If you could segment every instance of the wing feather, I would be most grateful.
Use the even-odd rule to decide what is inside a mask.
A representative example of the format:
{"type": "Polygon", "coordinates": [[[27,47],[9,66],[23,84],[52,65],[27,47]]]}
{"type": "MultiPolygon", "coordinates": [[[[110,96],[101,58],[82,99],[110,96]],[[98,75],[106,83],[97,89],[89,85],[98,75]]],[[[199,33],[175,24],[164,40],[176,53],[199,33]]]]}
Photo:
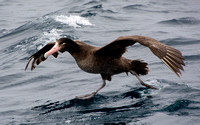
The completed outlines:
{"type": "Polygon", "coordinates": [[[174,65],[183,71],[184,71],[183,67],[178,63],[174,60],[168,56],[165,57],[169,60],[170,60],[171,64],[172,62],[173,64],[174,65]]]}
{"type": "MultiPolygon", "coordinates": [[[[118,39],[114,41],[101,48],[97,51],[96,52],[95,54],[99,56],[106,56],[116,58],[120,58],[123,54],[124,53],[126,52],[127,48],[127,46],[133,45],[135,42],[135,41],[127,39],[125,43],[124,40],[118,40],[118,39]]],[[[119,39],[121,39],[120,37],[119,39]]]]}
{"type": "Polygon", "coordinates": [[[184,71],[183,67],[181,66],[185,66],[184,61],[183,63],[184,58],[179,50],[164,44],[152,38],[143,36],[122,36],[124,37],[120,37],[114,41],[107,45],[99,49],[96,53],[98,55],[109,56],[115,58],[120,58],[125,51],[126,51],[127,47],[136,43],[137,42],[149,48],[152,52],[155,55],[159,58],[160,58],[162,62],[164,62],[167,66],[169,68],[180,78],[181,72],[180,70],[184,71]]]}

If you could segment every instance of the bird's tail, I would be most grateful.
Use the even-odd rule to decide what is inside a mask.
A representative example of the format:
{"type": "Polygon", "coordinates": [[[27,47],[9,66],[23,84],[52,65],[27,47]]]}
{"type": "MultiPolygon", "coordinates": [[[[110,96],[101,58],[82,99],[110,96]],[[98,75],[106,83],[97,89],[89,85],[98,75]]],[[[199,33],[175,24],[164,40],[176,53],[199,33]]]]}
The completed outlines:
{"type": "Polygon", "coordinates": [[[143,60],[132,60],[131,62],[132,68],[130,69],[134,71],[139,75],[144,75],[148,74],[149,69],[148,69],[147,65],[149,65],[147,63],[142,61],[143,60]]]}

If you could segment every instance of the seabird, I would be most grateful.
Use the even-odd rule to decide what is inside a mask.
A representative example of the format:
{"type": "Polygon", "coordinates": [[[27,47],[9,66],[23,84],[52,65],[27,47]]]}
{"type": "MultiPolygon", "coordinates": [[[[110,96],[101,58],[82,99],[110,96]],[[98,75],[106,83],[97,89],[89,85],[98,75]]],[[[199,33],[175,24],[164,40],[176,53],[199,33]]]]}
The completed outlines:
{"type": "Polygon", "coordinates": [[[180,70],[184,71],[183,66],[185,66],[184,61],[183,63],[184,58],[179,50],[164,44],[152,38],[138,35],[132,36],[122,36],[118,38],[112,42],[102,47],[98,47],[92,46],[80,41],[76,40],[72,40],[68,38],[61,38],[55,42],[49,43],[41,49],[28,58],[29,60],[25,68],[25,71],[33,58],[31,69],[32,71],[35,67],[35,64],[39,65],[41,62],[47,60],[48,56],[52,55],[57,58],[59,52],[64,53],[62,52],[68,51],[74,58],[79,68],[88,73],[100,74],[103,82],[100,88],[90,94],[85,95],[81,96],[77,96],[76,98],[81,99],[90,99],[102,89],[106,84],[106,80],[111,81],[111,78],[113,75],[125,72],[128,76],[128,72],[129,72],[136,77],[143,86],[153,89],[158,89],[155,87],[147,84],[142,81],[139,77],[139,75],[146,75],[149,70],[147,66],[147,63],[141,60],[136,60],[128,59],[122,56],[126,51],[128,46],[130,46],[136,43],[140,43],[140,44],[149,48],[153,53],[155,55],[163,61],[179,78],[181,74],[180,70]]]}

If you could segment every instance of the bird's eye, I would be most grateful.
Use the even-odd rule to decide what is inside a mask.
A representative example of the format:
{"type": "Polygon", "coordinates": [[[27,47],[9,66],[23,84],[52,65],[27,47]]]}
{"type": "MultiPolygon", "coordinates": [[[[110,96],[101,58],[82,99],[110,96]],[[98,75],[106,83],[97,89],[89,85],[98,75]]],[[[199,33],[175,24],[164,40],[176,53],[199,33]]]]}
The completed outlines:
{"type": "Polygon", "coordinates": [[[64,41],[62,44],[61,42],[61,45],[65,45],[64,41]]]}

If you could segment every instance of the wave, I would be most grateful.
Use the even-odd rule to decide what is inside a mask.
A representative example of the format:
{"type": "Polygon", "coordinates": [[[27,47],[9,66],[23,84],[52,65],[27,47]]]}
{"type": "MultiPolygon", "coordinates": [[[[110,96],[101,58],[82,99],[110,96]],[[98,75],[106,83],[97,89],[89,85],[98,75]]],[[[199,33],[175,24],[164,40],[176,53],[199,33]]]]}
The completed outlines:
{"type": "MultiPolygon", "coordinates": [[[[98,94],[93,98],[88,100],[71,99],[67,101],[61,102],[60,101],[52,102],[48,101],[47,104],[36,106],[31,110],[42,112],[38,117],[43,117],[51,119],[54,119],[55,115],[62,117],[70,124],[81,123],[87,123],[85,122],[94,123],[98,123],[100,124],[105,123],[109,123],[109,119],[114,123],[121,123],[122,121],[126,121],[126,123],[131,122],[134,117],[134,119],[141,118],[145,118],[155,113],[162,112],[173,115],[187,116],[189,112],[191,117],[199,114],[197,113],[191,113],[192,111],[199,110],[199,106],[195,107],[191,105],[197,105],[200,103],[189,99],[181,98],[177,99],[171,103],[165,105],[157,103],[163,99],[155,98],[160,95],[152,95],[151,90],[143,87],[139,87],[137,88],[132,88],[131,90],[121,93],[117,92],[113,95],[106,94],[106,96],[98,94]],[[91,115],[97,119],[92,120],[86,119],[91,115]]],[[[185,86],[180,85],[175,87],[174,91],[178,90],[179,87],[184,88],[185,86]]],[[[188,87],[184,89],[190,89],[190,93],[193,89],[188,87]]],[[[169,93],[169,91],[165,90],[161,90],[161,91],[169,93]]],[[[171,84],[170,81],[163,81],[171,84]]],[[[169,86],[165,89],[170,89],[169,86]]],[[[148,82],[154,82],[154,80],[148,82]]],[[[197,92],[199,90],[193,90],[197,92]]],[[[157,81],[161,81],[163,80],[159,80],[157,81]]]]}
{"type": "Polygon", "coordinates": [[[193,17],[182,17],[184,18],[172,19],[163,21],[157,22],[161,24],[176,25],[195,25],[200,24],[200,20],[197,19],[193,17]]]}
{"type": "Polygon", "coordinates": [[[62,37],[67,37],[73,39],[77,38],[70,32],[73,30],[72,28],[80,28],[84,26],[93,26],[93,24],[87,19],[83,17],[76,15],[72,15],[68,16],[64,15],[56,15],[58,16],[52,15],[46,15],[26,24],[19,27],[15,29],[11,32],[9,32],[1,37],[3,41],[4,42],[3,38],[7,39],[10,37],[17,37],[21,36],[21,34],[25,36],[25,38],[21,37],[22,39],[12,45],[9,46],[3,51],[9,53],[17,51],[17,50],[26,51],[29,53],[33,53],[33,50],[37,49],[37,50],[41,49],[44,45],[50,42],[54,42],[58,39],[62,37]],[[68,35],[65,34],[66,31],[63,30],[67,29],[68,31],[68,35]],[[71,27],[71,28],[65,28],[66,26],[71,27]]]}
{"type": "Polygon", "coordinates": [[[192,55],[184,56],[185,60],[190,61],[199,61],[200,59],[200,54],[196,54],[198,55],[192,55]]]}
{"type": "Polygon", "coordinates": [[[92,24],[93,23],[89,23],[91,22],[87,19],[86,18],[75,15],[66,16],[64,15],[58,15],[60,16],[56,16],[55,19],[55,20],[68,25],[73,27],[76,28],[83,26],[91,26],[92,24]]]}
{"type": "Polygon", "coordinates": [[[130,5],[123,7],[124,10],[131,11],[135,11],[133,10],[138,11],[139,11],[147,13],[169,13],[169,11],[168,10],[164,10],[152,9],[150,3],[149,5],[139,4],[133,4],[135,5],[130,5]]]}
{"type": "Polygon", "coordinates": [[[192,101],[187,99],[179,99],[175,101],[171,104],[167,106],[166,106],[159,111],[163,112],[167,112],[171,115],[187,116],[189,115],[192,116],[198,116],[198,113],[195,111],[200,110],[200,108],[195,106],[191,107],[191,105],[199,105],[200,103],[200,102],[196,101],[192,101]],[[192,115],[192,110],[194,112],[192,115]],[[190,109],[191,111],[189,111],[190,109]]]}
{"type": "Polygon", "coordinates": [[[129,105],[116,106],[112,106],[109,108],[96,108],[88,110],[89,109],[82,110],[78,112],[83,113],[100,112],[104,112],[119,111],[129,110],[129,108],[134,107],[139,107],[144,104],[146,103],[143,101],[147,99],[145,98],[149,98],[152,96],[149,96],[150,92],[151,92],[150,89],[143,87],[139,87],[141,88],[135,88],[132,90],[120,94],[109,96],[105,96],[97,94],[94,98],[87,100],[72,99],[68,101],[62,102],[60,103],[59,101],[39,106],[34,107],[33,110],[41,111],[44,112],[40,114],[46,114],[51,112],[58,111],[65,109],[76,107],[78,108],[79,106],[83,107],[87,107],[91,105],[102,104],[106,104],[106,102],[109,102],[122,100],[126,98],[139,99],[141,99],[141,101],[136,101],[136,103],[129,105]]]}
{"type": "Polygon", "coordinates": [[[163,41],[161,42],[171,46],[178,45],[188,45],[195,44],[199,44],[199,40],[198,39],[188,38],[184,38],[178,37],[180,38],[169,38],[164,40],[160,40],[163,41]]]}
{"type": "Polygon", "coordinates": [[[170,112],[174,112],[181,109],[185,108],[189,107],[187,106],[192,102],[189,100],[177,100],[172,104],[171,104],[168,106],[162,109],[164,111],[170,112]]]}
{"type": "Polygon", "coordinates": [[[101,2],[99,1],[90,1],[86,3],[83,5],[88,5],[99,4],[101,2]]]}
{"type": "Polygon", "coordinates": [[[81,16],[82,17],[93,17],[99,15],[110,14],[114,14],[119,13],[109,8],[107,9],[106,10],[102,4],[98,4],[100,3],[96,1],[94,2],[90,2],[82,5],[82,7],[78,6],[73,7],[73,9],[69,10],[69,13],[72,14],[77,14],[81,16]]]}
{"type": "Polygon", "coordinates": [[[7,34],[12,31],[5,29],[0,29],[0,38],[6,34],[7,34]]]}
{"type": "Polygon", "coordinates": [[[125,9],[132,9],[130,10],[134,9],[137,9],[147,7],[145,5],[141,4],[135,4],[133,5],[129,5],[122,8],[125,9]]]}

